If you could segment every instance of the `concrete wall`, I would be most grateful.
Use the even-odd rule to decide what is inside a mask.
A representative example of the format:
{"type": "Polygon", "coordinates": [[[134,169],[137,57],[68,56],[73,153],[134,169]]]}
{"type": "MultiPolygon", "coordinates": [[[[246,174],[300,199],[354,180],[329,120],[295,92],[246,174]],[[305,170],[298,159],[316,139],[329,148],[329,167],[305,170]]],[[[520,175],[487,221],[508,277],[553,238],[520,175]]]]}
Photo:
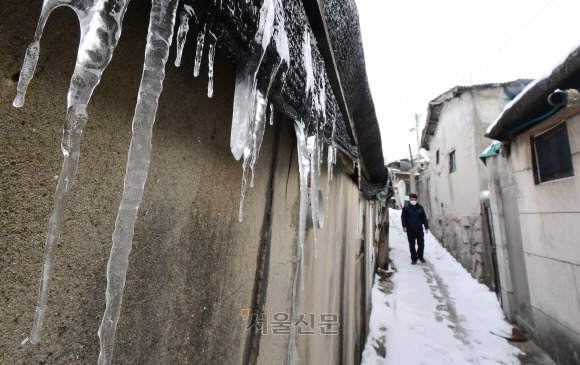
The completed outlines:
{"type": "Polygon", "coordinates": [[[518,135],[512,146],[512,153],[510,159],[517,188],[517,200],[526,272],[528,278],[531,306],[536,334],[541,345],[552,354],[560,364],[576,364],[580,362],[580,249],[577,236],[574,231],[580,220],[579,198],[577,193],[580,189],[580,181],[577,176],[580,172],[580,115],[566,116],[569,111],[565,109],[525,133],[518,135]],[[535,185],[533,176],[530,140],[531,136],[544,130],[553,124],[566,118],[575,176],[535,185]]]}
{"type": "Polygon", "coordinates": [[[482,191],[487,190],[487,172],[483,163],[477,158],[489,142],[482,136],[485,129],[508,101],[502,88],[485,88],[466,91],[445,103],[441,112],[436,131],[430,142],[430,162],[421,179],[421,184],[428,185],[428,190],[430,227],[435,235],[475,278],[491,287],[491,280],[489,260],[489,244],[484,238],[481,204],[482,191]],[[455,150],[456,171],[450,173],[450,159],[449,154],[455,150]],[[440,157],[438,164],[435,158],[438,150],[440,157]]]}
{"type": "MultiPolygon", "coordinates": [[[[274,128],[268,125],[256,170],[255,186],[246,192],[243,223],[237,222],[242,168],[228,150],[236,68],[217,49],[213,99],[206,98],[207,78],[204,67],[196,80],[192,75],[195,42],[187,42],[182,68],[174,68],[172,51],[153,135],[152,160],[136,226],[113,362],[152,364],[283,362],[289,352],[300,363],[358,363],[365,337],[368,316],[372,239],[367,228],[357,234],[358,188],[350,177],[352,162],[340,164],[331,185],[324,228],[319,231],[317,258],[313,258],[312,229],[307,234],[304,291],[297,287],[298,172],[292,122],[277,114],[274,128]],[[255,313],[338,314],[339,335],[321,335],[317,322],[316,335],[295,335],[296,351],[288,350],[291,336],[267,334],[260,336],[247,328],[248,321],[242,318],[242,309],[255,313]]],[[[41,4],[9,1],[0,6],[0,68],[2,72],[0,94],[0,238],[0,363],[95,363],[99,352],[98,330],[104,309],[105,275],[116,214],[121,197],[134,108],[141,72],[148,21],[148,3],[132,3],[127,13],[119,46],[88,107],[89,119],[83,134],[77,181],[67,199],[64,227],[56,252],[54,277],[40,344],[26,342],[32,323],[52,198],[62,159],[60,144],[68,86],[78,43],[76,16],[66,8],[57,9],[50,18],[42,40],[39,67],[29,89],[25,106],[21,110],[10,107],[24,53],[33,35],[41,4]]],[[[326,173],[322,173],[320,186],[326,198],[326,173]]],[[[365,225],[373,227],[372,214],[365,225]]]]}
{"type": "Polygon", "coordinates": [[[509,145],[504,147],[500,156],[493,156],[486,159],[489,173],[489,185],[492,231],[496,246],[498,273],[501,290],[502,306],[504,313],[509,320],[517,323],[530,332],[533,327],[533,319],[531,308],[528,280],[524,255],[518,198],[518,188],[515,181],[512,166],[509,159],[510,150],[509,145]]]}

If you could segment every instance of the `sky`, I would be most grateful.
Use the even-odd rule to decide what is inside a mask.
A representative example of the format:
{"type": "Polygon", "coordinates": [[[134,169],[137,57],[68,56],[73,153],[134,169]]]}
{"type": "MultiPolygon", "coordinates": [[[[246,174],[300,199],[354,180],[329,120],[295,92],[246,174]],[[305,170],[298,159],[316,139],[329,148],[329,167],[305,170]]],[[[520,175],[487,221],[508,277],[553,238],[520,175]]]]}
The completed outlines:
{"type": "Polygon", "coordinates": [[[419,114],[419,139],[425,120],[429,101],[456,86],[467,86],[486,83],[506,82],[522,78],[535,79],[546,75],[580,44],[580,32],[578,28],[578,18],[580,14],[580,0],[495,0],[481,1],[447,0],[432,1],[426,0],[355,0],[358,8],[368,76],[380,128],[386,162],[408,157],[410,143],[413,154],[417,154],[417,133],[409,130],[415,127],[415,114],[419,114]]]}
{"type": "Polygon", "coordinates": [[[372,290],[372,304],[367,341],[362,356],[362,365],[398,365],[402,364],[417,365],[423,364],[436,365],[467,364],[521,364],[517,357],[521,351],[496,334],[510,336],[512,328],[506,321],[496,296],[484,285],[477,282],[437,241],[431,233],[425,235],[425,263],[410,264],[410,257],[406,235],[402,231],[400,215],[402,211],[389,209],[391,226],[389,232],[390,258],[393,264],[389,269],[394,287],[389,295],[379,289],[377,279],[372,290]],[[386,348],[386,358],[379,356],[373,348],[381,345],[386,348]]]}

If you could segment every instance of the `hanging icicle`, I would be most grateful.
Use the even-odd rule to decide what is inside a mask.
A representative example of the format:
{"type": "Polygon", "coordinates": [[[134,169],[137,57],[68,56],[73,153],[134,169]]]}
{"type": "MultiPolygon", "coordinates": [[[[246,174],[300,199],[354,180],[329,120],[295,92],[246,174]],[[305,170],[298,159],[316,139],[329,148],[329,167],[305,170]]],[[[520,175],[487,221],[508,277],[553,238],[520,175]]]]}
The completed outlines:
{"type": "Polygon", "coordinates": [[[197,40],[196,53],[194,67],[193,76],[196,77],[199,75],[200,68],[203,52],[204,44],[206,29],[206,24],[202,25],[198,33],[197,40]]]}
{"type": "Polygon", "coordinates": [[[175,66],[178,67],[180,66],[183,51],[186,41],[187,34],[189,30],[189,21],[192,16],[195,16],[195,14],[192,7],[188,5],[184,5],[181,11],[179,16],[180,24],[178,28],[176,39],[176,53],[175,66]]]}
{"type": "Polygon", "coordinates": [[[306,233],[306,224],[308,204],[308,178],[311,173],[310,168],[310,159],[308,155],[304,122],[295,121],[295,130],[297,141],[297,148],[300,180],[299,224],[298,225],[298,234],[299,262],[301,275],[300,286],[302,291],[304,289],[305,258],[304,251],[304,244],[306,233]]]}
{"type": "Polygon", "coordinates": [[[214,90],[213,87],[214,65],[215,49],[217,41],[217,38],[210,28],[209,32],[209,39],[208,62],[208,88],[207,95],[210,99],[213,95],[214,90]]]}
{"type": "Polygon", "coordinates": [[[246,183],[246,172],[248,165],[252,171],[252,177],[250,186],[253,186],[254,178],[254,168],[258,157],[265,126],[267,101],[272,83],[282,64],[289,64],[288,39],[284,27],[284,21],[281,0],[265,0],[259,13],[259,25],[254,39],[255,43],[261,46],[260,51],[252,55],[245,66],[239,70],[236,76],[236,81],[230,145],[232,153],[237,160],[244,156],[242,186],[239,214],[239,221],[243,220],[243,205],[245,197],[246,183]],[[274,40],[279,59],[270,76],[270,81],[264,90],[258,90],[256,77],[263,61],[266,50],[271,41],[274,40]]]}
{"type": "Polygon", "coordinates": [[[82,2],[72,2],[64,0],[45,0],[33,40],[27,49],[17,88],[17,94],[13,102],[14,107],[23,107],[27,87],[34,74],[40,50],[39,44],[47,19],[53,10],[61,6],[68,6],[74,10],[79,20],[80,28],[80,39],[76,62],[67,97],[67,110],[61,146],[64,158],[54,197],[54,203],[45,244],[45,248],[38,300],[31,336],[31,343],[38,343],[46,311],[55,255],[53,246],[59,241],[66,202],[66,196],[74,184],[80,152],[80,140],[83,128],[88,118],[86,107],[96,86],[100,81],[102,73],[109,63],[120,36],[122,20],[129,0],[99,0],[89,5],[82,2]]]}
{"type": "Polygon", "coordinates": [[[143,73],[132,125],[132,137],[128,155],[122,199],[119,208],[112,239],[112,246],[107,268],[106,307],[98,333],[101,343],[101,347],[98,361],[99,365],[111,364],[113,352],[116,327],[120,316],[123,293],[128,265],[128,259],[131,249],[137,212],[141,201],[150,163],[152,130],[165,75],[165,68],[173,35],[178,0],[153,0],[148,33],[143,73]]]}

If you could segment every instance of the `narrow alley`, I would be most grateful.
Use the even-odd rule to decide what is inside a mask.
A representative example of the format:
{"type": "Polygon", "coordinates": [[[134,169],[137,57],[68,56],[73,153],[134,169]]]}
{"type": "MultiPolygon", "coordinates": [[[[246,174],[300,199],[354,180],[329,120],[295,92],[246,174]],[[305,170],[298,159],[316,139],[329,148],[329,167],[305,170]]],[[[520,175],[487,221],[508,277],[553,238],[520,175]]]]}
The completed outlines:
{"type": "Polygon", "coordinates": [[[512,326],[506,322],[497,298],[486,286],[477,282],[440,244],[430,232],[425,237],[425,263],[411,265],[406,236],[401,227],[400,210],[391,210],[389,239],[391,264],[384,276],[376,276],[372,292],[373,305],[366,346],[362,356],[362,364],[416,365],[464,364],[555,364],[531,341],[511,342],[506,339],[512,336],[512,326]]]}

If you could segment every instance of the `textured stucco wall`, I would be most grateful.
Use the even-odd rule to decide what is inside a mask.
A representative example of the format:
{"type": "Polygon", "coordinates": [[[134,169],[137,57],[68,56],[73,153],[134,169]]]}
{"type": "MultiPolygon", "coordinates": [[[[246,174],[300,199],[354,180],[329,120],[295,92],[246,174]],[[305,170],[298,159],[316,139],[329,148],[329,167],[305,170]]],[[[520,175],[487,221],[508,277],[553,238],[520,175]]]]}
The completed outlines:
{"type": "Polygon", "coordinates": [[[519,135],[512,145],[511,163],[514,171],[514,179],[518,188],[517,201],[520,212],[519,218],[534,321],[540,344],[549,351],[560,364],[574,364],[580,362],[580,288],[578,279],[580,275],[580,248],[574,230],[580,219],[577,194],[580,188],[578,176],[580,172],[580,118],[578,114],[565,118],[569,111],[564,109],[532,129],[519,135]],[[550,124],[566,119],[575,176],[535,185],[533,176],[530,140],[530,136],[545,130],[550,124]]]}
{"type": "Polygon", "coordinates": [[[482,191],[488,190],[487,173],[485,166],[477,157],[490,142],[483,135],[485,129],[501,111],[505,104],[509,101],[502,87],[471,89],[446,102],[442,109],[436,131],[430,142],[430,163],[421,178],[423,184],[428,185],[429,212],[431,221],[430,225],[435,235],[475,278],[490,285],[491,271],[489,256],[489,243],[485,239],[482,217],[482,191]],[[455,150],[456,168],[455,172],[450,172],[450,159],[449,154],[455,150]],[[439,150],[439,164],[435,159],[439,150]]]}
{"type": "Polygon", "coordinates": [[[526,329],[533,327],[533,319],[531,311],[528,277],[522,274],[527,272],[523,249],[522,232],[520,225],[518,198],[518,191],[509,157],[509,147],[504,147],[500,155],[487,158],[487,164],[489,175],[489,197],[492,216],[493,233],[496,244],[498,271],[502,297],[502,307],[507,318],[519,324],[526,329]]]}
{"type": "MultiPolygon", "coordinates": [[[[174,49],[171,54],[154,130],[152,162],[137,220],[113,362],[123,364],[243,363],[254,344],[240,313],[257,301],[276,311],[291,308],[288,295],[293,273],[297,266],[295,253],[298,221],[298,172],[292,123],[279,116],[274,127],[267,126],[256,172],[256,187],[247,189],[243,222],[238,222],[242,163],[234,160],[229,150],[235,67],[217,50],[213,99],[206,98],[207,79],[205,57],[199,79],[192,76],[195,42],[187,42],[181,69],[173,67],[174,49]]],[[[41,4],[9,1],[0,6],[0,65],[1,75],[0,102],[0,266],[0,362],[8,364],[27,363],[67,364],[96,362],[99,351],[97,332],[104,309],[106,270],[115,218],[121,197],[133,114],[142,67],[148,20],[147,3],[130,3],[119,45],[88,108],[89,120],[83,132],[78,178],[67,200],[64,227],[56,252],[55,269],[42,339],[38,345],[21,344],[29,335],[36,303],[43,249],[53,195],[62,159],[60,143],[68,87],[78,44],[77,18],[68,8],[57,9],[50,18],[42,40],[38,71],[30,86],[25,106],[19,110],[11,106],[25,49],[33,35],[41,4]]],[[[332,208],[318,240],[318,259],[312,259],[312,232],[308,232],[307,284],[301,298],[300,312],[326,313],[338,310],[341,335],[298,338],[299,353],[305,363],[358,362],[366,331],[369,305],[365,300],[367,251],[355,231],[358,200],[357,185],[349,178],[351,162],[336,172],[331,187],[332,208]]],[[[287,337],[262,336],[258,356],[276,356],[287,351],[287,337]]],[[[320,184],[326,196],[325,173],[320,184]]],[[[197,34],[193,25],[189,35],[197,34]]]]}

